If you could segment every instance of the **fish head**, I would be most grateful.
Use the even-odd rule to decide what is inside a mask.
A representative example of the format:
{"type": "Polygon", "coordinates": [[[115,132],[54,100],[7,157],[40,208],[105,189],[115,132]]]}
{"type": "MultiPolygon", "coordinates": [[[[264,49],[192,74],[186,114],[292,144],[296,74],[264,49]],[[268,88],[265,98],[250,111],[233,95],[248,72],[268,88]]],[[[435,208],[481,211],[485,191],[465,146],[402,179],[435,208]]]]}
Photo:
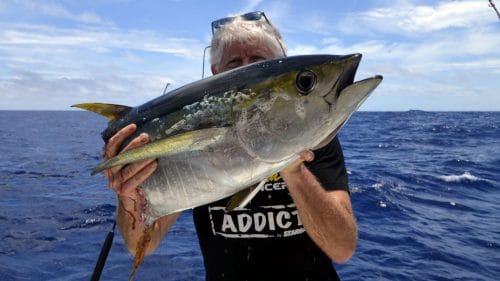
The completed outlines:
{"type": "Polygon", "coordinates": [[[377,76],[354,84],[354,77],[361,58],[360,53],[346,56],[322,55],[298,56],[261,63],[268,64],[269,69],[275,67],[275,71],[266,71],[270,77],[253,84],[250,80],[246,89],[254,93],[253,98],[245,103],[235,124],[239,138],[249,152],[263,161],[272,162],[283,161],[292,157],[306,149],[317,149],[328,143],[380,82],[383,77],[377,76]]]}

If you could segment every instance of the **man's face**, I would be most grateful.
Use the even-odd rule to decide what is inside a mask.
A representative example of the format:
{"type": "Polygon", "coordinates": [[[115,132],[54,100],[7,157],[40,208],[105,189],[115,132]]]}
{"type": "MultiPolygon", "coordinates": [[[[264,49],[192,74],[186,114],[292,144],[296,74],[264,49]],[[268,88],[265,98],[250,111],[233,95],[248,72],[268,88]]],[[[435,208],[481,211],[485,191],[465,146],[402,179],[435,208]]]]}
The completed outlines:
{"type": "Polygon", "coordinates": [[[269,48],[268,48],[262,43],[257,41],[250,43],[243,43],[235,42],[227,46],[224,50],[221,59],[220,63],[216,65],[212,65],[212,73],[215,74],[219,73],[249,64],[254,62],[266,60],[275,58],[275,57],[269,48]]]}

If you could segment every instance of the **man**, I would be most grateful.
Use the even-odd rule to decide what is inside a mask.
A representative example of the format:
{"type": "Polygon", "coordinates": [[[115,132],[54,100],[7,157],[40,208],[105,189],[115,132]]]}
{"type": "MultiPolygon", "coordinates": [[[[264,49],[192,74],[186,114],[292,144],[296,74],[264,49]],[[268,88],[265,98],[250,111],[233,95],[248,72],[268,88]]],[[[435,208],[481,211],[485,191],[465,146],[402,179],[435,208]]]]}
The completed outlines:
{"type": "MultiPolygon", "coordinates": [[[[228,198],[194,209],[193,216],[204,258],[207,280],[339,280],[331,262],[344,263],[354,254],[357,238],[355,221],[352,211],[343,156],[339,141],[336,137],[330,144],[313,152],[307,150],[301,154],[302,159],[270,178],[263,188],[243,210],[224,212],[228,198]]],[[[221,19],[212,23],[213,34],[211,53],[211,71],[216,74],[251,63],[285,56],[285,47],[280,34],[262,12],[252,12],[240,16],[221,19]]],[[[136,227],[135,218],[140,218],[140,210],[134,206],[141,194],[139,187],[157,168],[157,160],[149,160],[109,169],[105,173],[110,185],[120,198],[117,219],[120,230],[131,253],[135,253],[136,244],[141,234],[141,227],[136,227]]],[[[161,217],[157,222],[148,251],[154,251],[181,213],[161,217]]],[[[120,148],[125,139],[135,131],[136,127],[132,124],[124,128],[109,140],[105,148],[105,158],[108,159],[120,153],[120,148]]],[[[126,150],[148,143],[149,137],[144,133],[133,140],[122,150],[126,150]]]]}

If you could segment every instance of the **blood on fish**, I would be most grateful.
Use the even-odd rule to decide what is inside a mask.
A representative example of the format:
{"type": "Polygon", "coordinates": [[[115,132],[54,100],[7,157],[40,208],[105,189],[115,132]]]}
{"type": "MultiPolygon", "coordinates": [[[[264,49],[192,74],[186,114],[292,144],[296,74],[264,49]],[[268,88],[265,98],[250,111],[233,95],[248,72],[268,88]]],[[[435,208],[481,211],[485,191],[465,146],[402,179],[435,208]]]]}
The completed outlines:
{"type": "MultiPolygon", "coordinates": [[[[135,230],[135,227],[137,220],[132,211],[131,211],[124,207],[123,201],[122,198],[118,197],[118,199],[120,202],[119,206],[123,209],[125,213],[129,215],[132,219],[132,229],[135,230]]],[[[135,200],[131,198],[127,198],[134,202],[134,211],[136,211],[136,200],[135,200]]]]}
{"type": "MultiPolygon", "coordinates": [[[[118,199],[120,202],[120,206],[124,211],[127,214],[132,218],[132,230],[135,230],[136,228],[137,219],[134,214],[135,213],[137,213],[138,207],[137,208],[138,201],[137,203],[138,200],[131,197],[125,197],[128,199],[132,201],[133,201],[133,212],[124,207],[125,206],[123,203],[123,197],[118,197],[118,199]]],[[[137,189],[137,194],[141,200],[142,201],[144,201],[144,195],[141,191],[137,189]]],[[[145,205],[147,204],[143,204],[144,208],[141,207],[142,211],[144,211],[145,205]]]]}

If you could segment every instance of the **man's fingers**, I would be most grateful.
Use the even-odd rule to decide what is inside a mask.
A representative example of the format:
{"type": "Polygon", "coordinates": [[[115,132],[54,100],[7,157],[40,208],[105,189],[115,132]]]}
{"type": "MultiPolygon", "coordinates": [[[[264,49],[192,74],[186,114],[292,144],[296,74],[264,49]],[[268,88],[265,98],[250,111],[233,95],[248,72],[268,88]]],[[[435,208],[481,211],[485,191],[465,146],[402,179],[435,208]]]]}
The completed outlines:
{"type": "Polygon", "coordinates": [[[137,137],[132,140],[121,152],[123,152],[140,146],[145,144],[149,142],[149,135],[145,133],[142,133],[137,137]]]}
{"type": "MultiPolygon", "coordinates": [[[[122,178],[119,174],[124,166],[115,166],[117,167],[112,167],[106,170],[104,174],[109,181],[110,182],[110,186],[111,188],[116,187],[117,181],[125,181],[126,179],[122,180],[122,178]]],[[[126,151],[140,146],[148,142],[149,140],[149,135],[144,133],[137,137],[132,140],[122,151],[126,151]]],[[[145,166],[143,165],[142,165],[141,169],[145,166]]],[[[126,138],[129,135],[125,135],[126,138]]],[[[121,142],[118,147],[121,146],[121,142]]],[[[131,125],[128,126],[124,128],[126,128],[130,126],[131,125]]],[[[115,154],[113,157],[116,156],[115,154]]]]}
{"type": "Polygon", "coordinates": [[[313,160],[314,158],[314,153],[310,150],[306,150],[300,153],[300,159],[302,159],[302,161],[309,162],[313,160]]]}
{"type": "Polygon", "coordinates": [[[140,172],[136,173],[130,178],[127,181],[123,183],[121,187],[116,193],[120,196],[124,196],[128,194],[135,193],[137,188],[138,187],[150,176],[153,174],[156,169],[158,164],[157,161],[153,161],[145,166],[140,172]]]}
{"type": "MultiPolygon", "coordinates": [[[[119,186],[123,182],[127,180],[136,172],[140,170],[147,164],[151,161],[147,163],[140,162],[134,163],[124,166],[118,166],[108,169],[111,176],[107,178],[110,182],[110,186],[115,187],[119,186]],[[124,167],[128,169],[128,171],[124,173],[122,170],[124,167]]],[[[123,152],[140,146],[146,144],[149,140],[149,136],[144,133],[139,136],[133,139],[122,151],[123,152]]]]}
{"type": "Polygon", "coordinates": [[[306,151],[301,152],[298,159],[291,163],[285,168],[281,171],[281,174],[285,173],[294,173],[299,171],[301,166],[304,162],[309,162],[313,160],[314,158],[314,154],[313,152],[309,150],[304,150],[306,151]]]}
{"type": "Polygon", "coordinates": [[[123,168],[116,172],[112,180],[110,180],[110,183],[112,187],[118,187],[133,177],[151,163],[157,160],[153,159],[151,160],[146,160],[133,163],[123,166],[123,168]]]}
{"type": "Polygon", "coordinates": [[[109,139],[105,147],[104,155],[104,159],[107,160],[117,155],[123,142],[133,133],[136,129],[137,128],[135,124],[130,124],[120,130],[114,135],[109,139]]]}
{"type": "MultiPolygon", "coordinates": [[[[130,165],[112,167],[104,171],[104,175],[108,179],[109,187],[115,191],[119,195],[130,194],[154,172],[158,164],[156,160],[153,159],[129,164],[130,165]]],[[[120,130],[110,138],[104,148],[104,159],[108,160],[114,157],[121,152],[135,148],[145,144],[149,141],[149,136],[144,133],[135,138],[121,151],[120,150],[125,140],[129,137],[136,131],[137,127],[135,124],[130,124],[120,130]]]]}

